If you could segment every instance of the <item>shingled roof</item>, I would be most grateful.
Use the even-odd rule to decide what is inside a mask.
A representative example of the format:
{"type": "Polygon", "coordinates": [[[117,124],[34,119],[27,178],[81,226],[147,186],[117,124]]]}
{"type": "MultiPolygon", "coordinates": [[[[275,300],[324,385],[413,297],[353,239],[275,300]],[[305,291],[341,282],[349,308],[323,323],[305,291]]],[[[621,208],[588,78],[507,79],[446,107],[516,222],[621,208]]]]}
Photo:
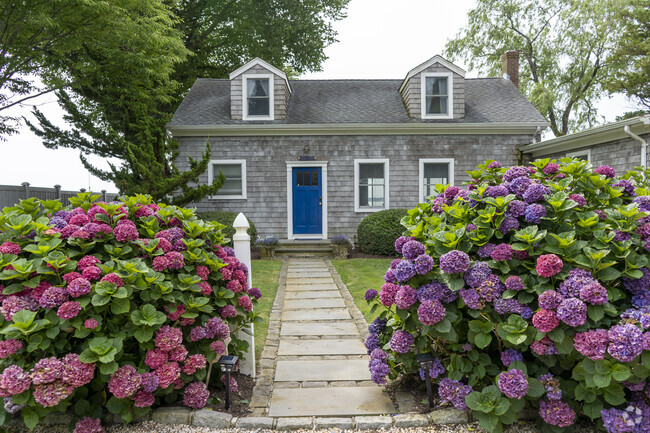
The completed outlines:
{"type": "Polygon", "coordinates": [[[399,91],[402,80],[290,80],[293,92],[290,98],[286,119],[269,121],[252,121],[232,120],[230,112],[230,81],[223,79],[199,79],[195,83],[175,113],[168,127],[210,125],[265,124],[305,125],[312,124],[376,124],[475,123],[511,123],[546,122],[542,116],[509,80],[502,78],[487,78],[465,79],[465,118],[426,120],[409,118],[399,91]]]}

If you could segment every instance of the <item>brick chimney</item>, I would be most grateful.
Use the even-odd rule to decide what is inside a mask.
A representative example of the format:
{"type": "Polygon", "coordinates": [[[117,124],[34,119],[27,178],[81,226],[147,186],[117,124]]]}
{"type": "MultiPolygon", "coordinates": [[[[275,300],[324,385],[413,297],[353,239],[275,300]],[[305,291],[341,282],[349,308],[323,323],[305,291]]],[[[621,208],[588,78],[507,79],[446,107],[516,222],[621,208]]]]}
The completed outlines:
{"type": "Polygon", "coordinates": [[[501,55],[503,77],[511,80],[518,89],[519,79],[519,51],[507,51],[501,55]]]}

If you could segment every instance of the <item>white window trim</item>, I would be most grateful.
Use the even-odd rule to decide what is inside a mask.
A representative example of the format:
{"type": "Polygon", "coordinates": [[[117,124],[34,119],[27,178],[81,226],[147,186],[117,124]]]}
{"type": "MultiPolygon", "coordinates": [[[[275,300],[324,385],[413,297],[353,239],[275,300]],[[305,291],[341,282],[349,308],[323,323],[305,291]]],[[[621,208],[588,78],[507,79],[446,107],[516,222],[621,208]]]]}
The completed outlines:
{"type": "Polygon", "coordinates": [[[247,199],[246,163],[246,159],[227,159],[223,160],[211,160],[208,169],[208,184],[212,184],[214,177],[214,164],[228,164],[232,165],[239,164],[241,165],[242,177],[242,194],[238,195],[214,195],[209,198],[215,200],[247,199]]]}
{"type": "Polygon", "coordinates": [[[450,185],[454,185],[454,173],[455,163],[454,158],[420,158],[419,161],[419,197],[420,203],[426,202],[426,198],[424,196],[425,189],[424,188],[424,165],[427,163],[447,163],[449,166],[449,177],[450,185]]]}
{"type": "Polygon", "coordinates": [[[242,74],[242,101],[243,107],[242,106],[243,120],[274,120],[274,74],[242,74]],[[258,79],[261,78],[265,78],[269,80],[269,116],[248,115],[248,94],[247,89],[248,79],[258,79]]]}
{"type": "Polygon", "coordinates": [[[421,89],[421,119],[453,119],[453,73],[449,72],[423,72],[421,75],[421,81],[420,85],[421,89]],[[445,77],[448,79],[447,86],[448,90],[447,109],[447,114],[428,114],[426,106],[426,77],[445,77]]]}
{"type": "Polygon", "coordinates": [[[389,159],[354,159],[354,211],[357,213],[371,213],[376,212],[390,208],[389,203],[389,159]],[[359,204],[359,165],[366,163],[384,163],[384,177],[385,181],[384,200],[384,208],[379,208],[361,207],[359,204]]]}
{"type": "Polygon", "coordinates": [[[574,158],[580,156],[586,156],[588,161],[590,162],[591,160],[591,149],[585,149],[587,150],[583,150],[572,152],[566,153],[566,157],[574,158]]]}
{"type": "Polygon", "coordinates": [[[328,161],[306,161],[302,162],[292,161],[285,161],[287,165],[287,221],[288,225],[287,230],[287,237],[289,240],[302,239],[312,239],[316,238],[327,239],[328,235],[328,202],[327,179],[327,171],[328,161]],[[293,169],[298,167],[310,167],[321,168],[322,184],[322,228],[323,230],[321,234],[293,234],[293,169]]]}

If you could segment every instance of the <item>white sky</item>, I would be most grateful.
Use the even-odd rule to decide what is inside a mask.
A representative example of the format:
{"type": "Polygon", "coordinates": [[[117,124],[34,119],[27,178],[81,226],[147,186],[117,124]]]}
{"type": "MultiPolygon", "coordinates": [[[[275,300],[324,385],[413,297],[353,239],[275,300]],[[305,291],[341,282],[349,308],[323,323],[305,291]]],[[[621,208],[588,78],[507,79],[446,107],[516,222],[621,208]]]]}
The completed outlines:
{"type": "MultiPolygon", "coordinates": [[[[425,0],[350,0],[347,18],[335,24],[339,42],[328,47],[325,52],[329,59],[324,62],[322,72],[306,74],[299,78],[316,79],[369,78],[403,78],[409,70],[436,54],[441,54],[447,40],[454,37],[466,23],[466,13],[474,6],[475,0],[456,0],[452,2],[425,0]]],[[[0,184],[17,185],[27,181],[33,186],[51,186],[58,184],[69,191],[87,187],[95,191],[105,189],[112,193],[117,190],[113,184],[101,181],[88,173],[80,162],[77,151],[66,149],[51,150],[44,148],[40,139],[24,126],[20,133],[0,143],[0,184]]],[[[598,103],[599,113],[607,121],[614,121],[616,116],[637,109],[622,96],[617,96],[611,99],[607,98],[598,103]]],[[[40,110],[46,113],[51,120],[63,125],[62,114],[53,95],[36,100],[40,110]]],[[[26,105],[15,112],[31,118],[31,107],[26,105]]],[[[108,168],[104,160],[90,157],[99,167],[108,168]]],[[[469,72],[467,76],[476,76],[475,72],[469,72]]],[[[467,69],[464,64],[458,63],[460,67],[467,69]]]]}

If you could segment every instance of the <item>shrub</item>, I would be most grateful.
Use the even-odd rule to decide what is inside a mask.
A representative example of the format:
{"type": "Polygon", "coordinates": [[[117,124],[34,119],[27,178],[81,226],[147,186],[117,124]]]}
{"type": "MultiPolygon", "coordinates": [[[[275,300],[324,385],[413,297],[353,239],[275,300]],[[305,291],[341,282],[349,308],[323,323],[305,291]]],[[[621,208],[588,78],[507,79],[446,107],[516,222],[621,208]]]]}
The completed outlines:
{"type": "Polygon", "coordinates": [[[279,245],[279,239],[273,236],[268,236],[266,237],[257,239],[254,244],[255,247],[277,248],[279,245]]]}
{"type": "Polygon", "coordinates": [[[198,220],[192,210],[152,203],[150,197],[138,196],[111,203],[92,203],[99,197],[85,193],[69,200],[73,206],[64,211],[59,201],[26,200],[0,214],[0,314],[0,396],[6,397],[4,407],[0,407],[0,426],[19,412],[29,429],[53,412],[73,411],[82,420],[77,430],[83,431],[98,422],[104,409],[121,416],[124,423],[145,414],[158,404],[180,402],[193,408],[204,407],[209,396],[204,383],[208,383],[211,366],[227,347],[232,355],[247,350],[247,343],[237,338],[234,332],[255,319],[252,309],[260,292],[247,286],[247,268],[233,256],[232,248],[221,248],[223,224],[198,220]]]}
{"type": "Polygon", "coordinates": [[[332,245],[342,246],[350,248],[351,248],[355,247],[352,241],[348,236],[342,235],[335,235],[330,237],[330,241],[332,245]]]}
{"type": "Polygon", "coordinates": [[[469,173],[472,179],[468,191],[452,186],[438,186],[438,194],[428,203],[409,211],[408,234],[416,239],[400,237],[394,245],[403,258],[392,263],[378,297],[374,290],[368,294],[373,312],[380,308],[379,318],[371,324],[366,345],[371,356],[369,367],[374,381],[380,384],[401,374],[426,374],[437,380],[440,399],[472,413],[489,432],[501,431],[502,425],[515,423],[521,410],[529,406],[539,410],[541,431],[555,431],[573,424],[577,414],[595,420],[609,431],[642,432],[650,423],[650,383],[650,272],[647,253],[650,248],[650,194],[647,187],[614,178],[610,167],[599,167],[594,171],[588,162],[564,159],[558,164],[545,158],[526,167],[503,168],[493,160],[469,173]],[[437,358],[428,372],[418,369],[415,354],[430,352],[437,358]]]}
{"type": "Polygon", "coordinates": [[[367,254],[384,255],[396,255],[393,245],[395,239],[401,235],[406,229],[401,224],[401,219],[407,215],[407,209],[389,209],[370,214],[364,218],[359,225],[357,231],[358,244],[361,251],[367,254]]]}
{"type": "MultiPolygon", "coordinates": [[[[225,246],[233,247],[233,243],[232,239],[235,233],[235,229],[232,227],[235,219],[239,213],[238,212],[222,211],[212,211],[208,212],[203,212],[197,213],[197,217],[206,221],[216,221],[226,226],[221,230],[226,240],[225,246]]],[[[250,227],[247,231],[251,239],[251,246],[253,246],[258,236],[257,230],[255,224],[247,217],[250,227]]]]}

